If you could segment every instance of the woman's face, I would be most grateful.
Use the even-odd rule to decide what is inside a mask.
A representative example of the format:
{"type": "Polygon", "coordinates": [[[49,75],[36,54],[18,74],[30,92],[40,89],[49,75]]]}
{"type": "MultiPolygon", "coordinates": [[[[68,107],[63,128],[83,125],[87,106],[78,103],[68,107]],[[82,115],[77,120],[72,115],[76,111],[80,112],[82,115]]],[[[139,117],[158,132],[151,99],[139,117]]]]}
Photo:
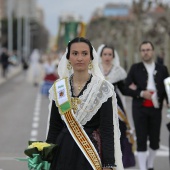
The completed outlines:
{"type": "Polygon", "coordinates": [[[102,59],[102,63],[107,64],[113,63],[112,62],[114,57],[113,50],[111,48],[107,48],[107,47],[103,49],[101,57],[102,59]]]}
{"type": "Polygon", "coordinates": [[[90,49],[88,45],[89,44],[87,44],[83,42],[76,42],[78,43],[73,43],[70,48],[70,53],[69,60],[73,68],[74,72],[77,71],[77,72],[81,72],[88,71],[88,66],[90,62],[91,59],[90,54],[90,49]]]}

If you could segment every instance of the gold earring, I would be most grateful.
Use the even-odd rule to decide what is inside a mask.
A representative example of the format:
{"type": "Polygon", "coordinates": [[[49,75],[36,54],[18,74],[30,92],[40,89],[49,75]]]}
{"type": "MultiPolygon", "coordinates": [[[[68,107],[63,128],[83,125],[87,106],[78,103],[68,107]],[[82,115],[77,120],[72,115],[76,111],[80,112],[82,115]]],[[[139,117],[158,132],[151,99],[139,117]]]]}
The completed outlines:
{"type": "Polygon", "coordinates": [[[67,63],[67,69],[69,70],[73,69],[72,68],[70,61],[67,63]]]}
{"type": "Polygon", "coordinates": [[[93,66],[92,62],[91,60],[88,66],[88,69],[91,70],[92,70],[93,66]]]}

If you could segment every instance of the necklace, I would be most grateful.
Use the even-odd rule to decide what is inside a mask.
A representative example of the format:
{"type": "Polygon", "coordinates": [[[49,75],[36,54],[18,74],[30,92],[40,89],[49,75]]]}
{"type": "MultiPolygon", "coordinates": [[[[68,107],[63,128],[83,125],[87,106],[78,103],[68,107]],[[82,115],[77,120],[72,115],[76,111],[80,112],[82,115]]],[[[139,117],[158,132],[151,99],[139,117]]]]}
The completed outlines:
{"type": "Polygon", "coordinates": [[[84,86],[83,83],[81,86],[79,83],[78,88],[79,93],[84,86]]]}
{"type": "MultiPolygon", "coordinates": [[[[89,73],[89,77],[87,81],[81,84],[76,83],[78,84],[76,84],[78,93],[79,94],[89,80],[90,80],[91,76],[89,73]]],[[[73,93],[76,97],[78,95],[75,95],[75,91],[76,92],[74,87],[73,76],[73,75],[69,78],[71,78],[71,85],[73,92],[73,93]]]]}
{"type": "Polygon", "coordinates": [[[91,76],[90,73],[88,79],[86,82],[85,82],[81,84],[78,83],[77,88],[78,86],[78,91],[80,92],[83,88],[85,85],[89,80],[91,76]]]}

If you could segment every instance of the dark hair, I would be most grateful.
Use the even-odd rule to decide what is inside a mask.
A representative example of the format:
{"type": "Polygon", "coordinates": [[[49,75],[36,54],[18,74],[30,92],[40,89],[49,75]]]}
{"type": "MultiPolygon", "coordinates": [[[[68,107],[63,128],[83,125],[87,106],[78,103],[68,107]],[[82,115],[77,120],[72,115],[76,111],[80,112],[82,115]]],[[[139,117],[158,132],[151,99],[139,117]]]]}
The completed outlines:
{"type": "Polygon", "coordinates": [[[70,50],[71,46],[73,43],[82,42],[86,43],[89,47],[90,51],[90,56],[93,61],[94,56],[93,58],[93,48],[89,40],[85,38],[81,37],[77,37],[75,38],[68,43],[67,48],[68,46],[68,51],[66,57],[68,60],[70,55],[70,50]]]}
{"type": "Polygon", "coordinates": [[[105,48],[109,48],[112,49],[113,53],[113,59],[115,57],[114,54],[114,47],[110,45],[105,45],[102,49],[100,55],[101,57],[103,52],[103,51],[105,48]]]}
{"type": "Polygon", "coordinates": [[[154,46],[152,42],[150,41],[144,41],[140,44],[139,49],[140,50],[141,50],[141,46],[144,44],[148,44],[149,42],[150,46],[151,44],[152,50],[154,50],[154,46]]]}

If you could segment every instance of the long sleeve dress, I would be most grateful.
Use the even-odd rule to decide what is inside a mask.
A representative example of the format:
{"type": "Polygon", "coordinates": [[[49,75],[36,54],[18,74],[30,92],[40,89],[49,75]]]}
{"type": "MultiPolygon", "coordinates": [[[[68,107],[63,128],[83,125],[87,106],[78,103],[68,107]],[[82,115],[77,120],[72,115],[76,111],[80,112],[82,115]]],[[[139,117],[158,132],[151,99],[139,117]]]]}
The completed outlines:
{"type": "MultiPolygon", "coordinates": [[[[51,109],[50,124],[48,134],[46,142],[58,144],[58,149],[55,154],[53,161],[52,161],[50,170],[93,170],[93,169],[80,149],[75,142],[61,117],[57,107],[53,100],[51,109]]],[[[108,100],[102,104],[101,108],[97,112],[83,127],[88,136],[95,147],[101,159],[102,167],[115,166],[114,147],[114,142],[113,121],[112,98],[108,98],[108,100]]],[[[73,96],[73,89],[71,88],[72,93],[72,97],[78,97],[82,95],[84,90],[86,89],[88,84],[91,80],[91,78],[86,84],[78,96],[73,96]]]]}
{"type": "Polygon", "coordinates": [[[109,73],[104,73],[104,70],[101,64],[100,66],[101,70],[107,81],[109,81],[114,86],[116,94],[118,108],[120,108],[117,110],[121,111],[121,115],[119,111],[119,126],[121,134],[120,141],[122,153],[122,159],[124,167],[125,168],[135,166],[135,157],[133,151],[133,147],[132,143],[133,137],[132,139],[132,134],[130,134],[130,126],[128,123],[128,121],[125,109],[124,108],[121,98],[119,95],[118,90],[124,95],[127,95],[124,81],[127,75],[124,69],[120,66],[114,66],[107,72],[109,73]],[[125,118],[126,120],[123,119],[125,118]]]}

